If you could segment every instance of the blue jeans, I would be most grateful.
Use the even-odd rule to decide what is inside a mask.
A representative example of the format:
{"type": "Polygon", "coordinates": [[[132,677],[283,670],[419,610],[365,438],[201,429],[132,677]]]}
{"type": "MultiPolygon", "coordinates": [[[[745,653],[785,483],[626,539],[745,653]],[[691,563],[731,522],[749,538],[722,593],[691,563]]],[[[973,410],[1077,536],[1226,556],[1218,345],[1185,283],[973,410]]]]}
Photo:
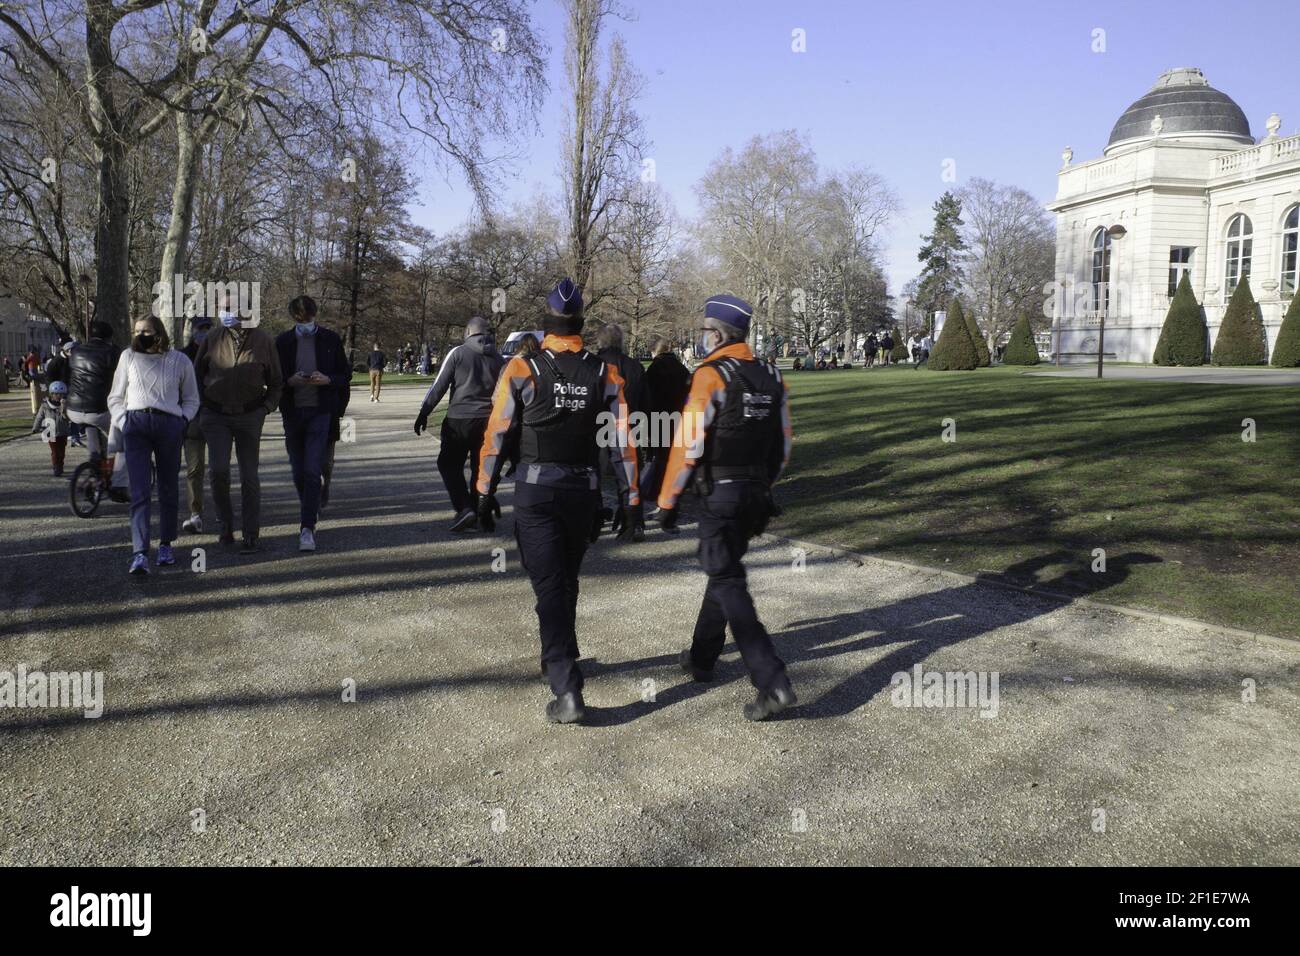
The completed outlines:
{"type": "Polygon", "coordinates": [[[315,529],[320,505],[322,474],[330,432],[332,416],[330,412],[309,407],[293,409],[282,416],[286,447],[290,461],[293,478],[300,500],[300,523],[303,528],[315,529]]]}
{"type": "Polygon", "coordinates": [[[160,542],[168,545],[176,538],[178,521],[179,473],[185,424],[181,417],[129,410],[126,415],[122,431],[131,498],[130,516],[133,550],[138,553],[148,553],[150,549],[152,474],[156,467],[158,495],[160,507],[160,542]]]}

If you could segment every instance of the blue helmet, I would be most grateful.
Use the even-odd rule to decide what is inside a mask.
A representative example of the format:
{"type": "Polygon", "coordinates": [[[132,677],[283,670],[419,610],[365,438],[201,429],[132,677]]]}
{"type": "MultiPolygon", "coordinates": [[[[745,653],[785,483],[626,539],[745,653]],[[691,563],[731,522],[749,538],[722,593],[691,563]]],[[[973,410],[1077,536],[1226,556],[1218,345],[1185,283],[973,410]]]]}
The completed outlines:
{"type": "Polygon", "coordinates": [[[49,385],[49,393],[56,395],[65,395],[68,391],[68,387],[65,382],[56,380],[49,385]]]}

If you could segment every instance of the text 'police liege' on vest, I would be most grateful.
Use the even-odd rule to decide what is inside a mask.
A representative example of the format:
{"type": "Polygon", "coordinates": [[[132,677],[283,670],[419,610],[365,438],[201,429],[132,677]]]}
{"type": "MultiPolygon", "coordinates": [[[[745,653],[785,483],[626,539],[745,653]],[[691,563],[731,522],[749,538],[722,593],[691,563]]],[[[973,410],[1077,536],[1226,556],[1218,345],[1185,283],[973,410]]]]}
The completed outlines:
{"type": "Polygon", "coordinates": [[[590,388],[586,385],[569,382],[556,381],[552,383],[554,407],[572,410],[579,410],[585,408],[590,395],[590,388]]]}

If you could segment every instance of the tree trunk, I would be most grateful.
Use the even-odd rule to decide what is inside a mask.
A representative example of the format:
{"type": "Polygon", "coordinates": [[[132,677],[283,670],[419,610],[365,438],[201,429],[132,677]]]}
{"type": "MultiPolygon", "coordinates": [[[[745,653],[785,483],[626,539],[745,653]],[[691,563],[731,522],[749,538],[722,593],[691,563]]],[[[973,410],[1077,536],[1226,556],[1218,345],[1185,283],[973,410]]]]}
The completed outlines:
{"type": "Polygon", "coordinates": [[[188,265],[188,246],[191,228],[200,150],[187,114],[178,113],[176,118],[178,153],[169,224],[161,259],[160,280],[164,287],[159,317],[165,324],[171,322],[171,340],[178,344],[184,341],[185,315],[173,315],[174,283],[185,284],[184,273],[188,265]]]}
{"type": "Polygon", "coordinates": [[[125,146],[115,137],[111,136],[97,145],[97,159],[99,170],[99,198],[95,238],[96,264],[96,296],[97,318],[110,324],[119,342],[129,340],[132,322],[129,312],[130,198],[125,146]]]}

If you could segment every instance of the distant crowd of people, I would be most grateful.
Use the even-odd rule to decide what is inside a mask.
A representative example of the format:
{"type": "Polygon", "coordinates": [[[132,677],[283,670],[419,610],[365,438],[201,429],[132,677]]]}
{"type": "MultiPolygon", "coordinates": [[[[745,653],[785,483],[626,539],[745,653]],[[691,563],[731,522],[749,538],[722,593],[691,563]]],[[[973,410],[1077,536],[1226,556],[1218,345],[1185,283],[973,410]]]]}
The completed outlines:
{"type": "MultiPolygon", "coordinates": [[[[842,344],[833,349],[824,348],[816,351],[816,355],[796,356],[792,364],[793,371],[803,371],[853,368],[856,360],[863,368],[879,367],[900,364],[894,355],[896,343],[890,331],[868,333],[860,349],[848,350],[842,344]]],[[[933,339],[927,333],[923,335],[910,334],[904,345],[907,356],[905,360],[917,369],[927,362],[933,346],[933,339]]]]}

